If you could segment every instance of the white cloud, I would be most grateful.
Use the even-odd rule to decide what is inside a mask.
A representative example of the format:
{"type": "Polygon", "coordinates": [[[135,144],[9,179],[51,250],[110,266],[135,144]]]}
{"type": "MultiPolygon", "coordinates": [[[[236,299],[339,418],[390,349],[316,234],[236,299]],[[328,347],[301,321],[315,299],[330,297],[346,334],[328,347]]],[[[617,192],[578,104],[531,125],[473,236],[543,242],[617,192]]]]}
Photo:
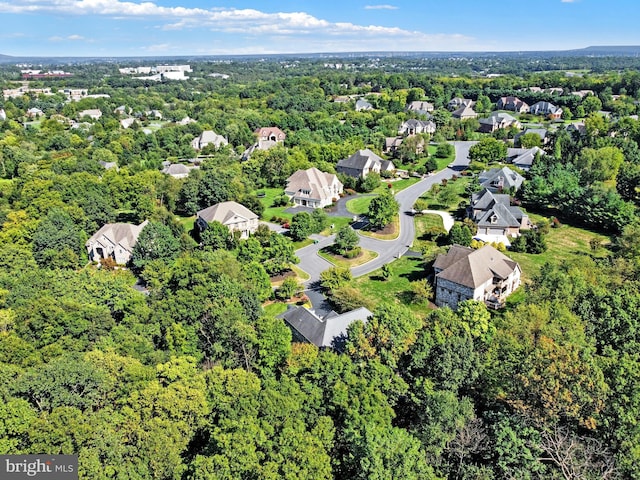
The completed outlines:
{"type": "Polygon", "coordinates": [[[380,5],[366,5],[363,9],[370,10],[395,10],[399,8],[396,6],[391,5],[387,4],[384,4],[380,5]]]}
{"type": "MultiPolygon", "coordinates": [[[[348,22],[330,22],[304,12],[280,12],[270,13],[248,8],[244,9],[215,7],[210,9],[184,7],[180,6],[164,7],[150,1],[139,3],[123,0],[26,0],[0,0],[0,13],[17,14],[33,14],[67,16],[100,16],[121,20],[154,21],[157,28],[167,31],[186,30],[208,30],[213,33],[240,34],[245,41],[235,43],[234,48],[244,48],[253,42],[255,51],[265,48],[273,52],[298,52],[376,50],[432,50],[477,49],[471,38],[458,34],[434,34],[400,28],[375,25],[361,25],[348,22]]],[[[387,4],[364,7],[371,9],[393,9],[397,7],[387,4]]],[[[155,46],[158,51],[164,50],[155,46]]]]}
{"type": "Polygon", "coordinates": [[[58,42],[63,41],[86,41],[88,40],[84,37],[80,35],[72,34],[74,35],[69,35],[64,37],[58,36],[54,36],[49,38],[50,41],[58,42]]]}
{"type": "Polygon", "coordinates": [[[561,0],[561,3],[576,3],[576,0],[561,0]]]}

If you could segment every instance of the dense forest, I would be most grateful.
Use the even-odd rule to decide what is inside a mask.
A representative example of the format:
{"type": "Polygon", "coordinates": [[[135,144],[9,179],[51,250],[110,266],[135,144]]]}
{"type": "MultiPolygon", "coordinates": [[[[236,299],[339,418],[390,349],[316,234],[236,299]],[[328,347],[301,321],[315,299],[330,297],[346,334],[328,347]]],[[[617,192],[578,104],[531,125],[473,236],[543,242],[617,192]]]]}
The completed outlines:
{"type": "MultiPolygon", "coordinates": [[[[50,88],[51,94],[27,92],[1,101],[0,138],[0,453],[79,454],[80,479],[129,479],[588,479],[640,477],[640,128],[640,78],[636,57],[544,59],[289,59],[192,63],[190,80],[153,82],[120,75],[114,62],[63,66],[73,77],[28,81],[29,89],[50,88]],[[514,130],[478,133],[478,120],[455,120],[446,106],[453,97],[472,98],[479,114],[490,114],[499,98],[515,94],[529,104],[548,100],[564,109],[559,123],[521,115],[548,128],[549,140],[538,157],[515,201],[533,213],[599,236],[582,255],[546,262],[542,253],[521,253],[539,263],[514,301],[497,313],[474,301],[463,302],[457,310],[429,308],[422,314],[394,296],[375,304],[369,322],[353,324],[341,352],[292,341],[290,328],[266,308],[274,299],[273,280],[297,263],[294,239],[262,228],[247,240],[212,228],[202,238],[192,232],[195,211],[231,199],[264,216],[263,190],[282,188],[292,172],[314,166],[333,173],[337,162],[363,147],[379,153],[404,120],[424,117],[405,108],[413,101],[431,101],[437,131],[427,139],[435,146],[454,140],[513,142],[514,130]],[[127,268],[106,262],[100,268],[88,258],[84,242],[105,223],[146,223],[127,268]],[[241,158],[254,141],[254,130],[275,125],[287,133],[285,144],[241,158]],[[213,130],[228,139],[228,146],[195,151],[191,140],[205,130],[213,130]],[[181,162],[197,158],[200,167],[181,180],[161,173],[164,161],[181,162]],[[69,102],[63,90],[75,88],[96,95],[69,102]],[[373,108],[357,112],[354,98],[365,98],[373,108]],[[100,109],[100,119],[78,118],[87,109],[100,109]],[[573,121],[584,124],[580,133],[563,128],[573,121]],[[123,129],[122,112],[135,121],[123,129]],[[590,96],[569,93],[589,89],[590,96]]],[[[398,153],[393,162],[410,172],[436,169],[415,147],[398,153]]],[[[352,307],[362,303],[357,286],[347,279],[331,293],[352,307]]],[[[18,66],[1,65],[0,84],[6,90],[24,86],[18,66]]],[[[422,280],[431,278],[434,254],[445,250],[448,240],[440,235],[438,247],[423,254],[422,280]]],[[[480,156],[470,167],[477,172],[492,162],[480,156]]],[[[351,183],[352,188],[369,192],[377,186],[351,183]]],[[[541,234],[555,226],[539,224],[541,234]]]]}

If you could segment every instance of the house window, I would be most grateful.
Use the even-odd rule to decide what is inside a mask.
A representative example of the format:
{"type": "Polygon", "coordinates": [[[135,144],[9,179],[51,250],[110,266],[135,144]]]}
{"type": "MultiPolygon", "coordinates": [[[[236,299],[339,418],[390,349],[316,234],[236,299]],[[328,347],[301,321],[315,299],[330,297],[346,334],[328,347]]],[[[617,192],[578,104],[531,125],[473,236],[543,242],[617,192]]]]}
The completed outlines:
{"type": "Polygon", "coordinates": [[[497,215],[493,214],[491,218],[491,222],[492,224],[496,224],[498,219],[497,215]]]}

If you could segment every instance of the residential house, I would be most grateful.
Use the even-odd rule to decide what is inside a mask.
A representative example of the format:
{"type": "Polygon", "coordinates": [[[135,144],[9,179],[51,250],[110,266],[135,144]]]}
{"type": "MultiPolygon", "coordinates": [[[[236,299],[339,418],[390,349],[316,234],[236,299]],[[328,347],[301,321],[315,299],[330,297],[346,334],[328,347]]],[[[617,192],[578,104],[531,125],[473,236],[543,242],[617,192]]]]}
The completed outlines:
{"type": "Polygon", "coordinates": [[[511,206],[511,202],[510,195],[493,193],[486,188],[479,192],[471,195],[471,203],[468,209],[469,216],[477,225],[477,232],[476,237],[482,240],[491,242],[496,241],[509,245],[509,237],[515,237],[520,235],[520,229],[527,229],[531,226],[528,216],[518,206],[511,206]]]}
{"type": "Polygon", "coordinates": [[[531,148],[507,148],[507,162],[508,162],[524,171],[528,171],[531,167],[535,159],[538,154],[542,155],[546,154],[543,150],[536,146],[531,148]]]}
{"type": "Polygon", "coordinates": [[[236,231],[240,232],[240,238],[246,239],[251,234],[255,232],[258,227],[259,221],[258,216],[242,205],[233,201],[226,201],[206,208],[197,212],[197,216],[195,224],[201,233],[207,228],[209,223],[216,221],[226,226],[232,233],[236,231]]]}
{"type": "Polygon", "coordinates": [[[455,310],[460,302],[468,300],[474,300],[483,302],[491,308],[500,308],[504,306],[507,297],[519,287],[521,280],[521,269],[518,263],[514,261],[490,245],[486,245],[477,250],[457,245],[452,245],[446,254],[439,254],[434,263],[435,279],[436,283],[435,294],[435,304],[441,307],[447,306],[455,310]]]}
{"type": "Polygon", "coordinates": [[[580,96],[578,97],[583,98],[589,95],[595,95],[594,91],[593,90],[589,90],[583,89],[585,90],[579,90],[570,92],[571,95],[580,96]]]}
{"type": "Polygon", "coordinates": [[[228,145],[228,141],[222,136],[211,130],[206,130],[192,140],[191,145],[194,150],[199,151],[203,149],[209,145],[213,145],[217,148],[220,148],[222,146],[228,145]]]}
{"type": "Polygon", "coordinates": [[[86,109],[88,110],[84,110],[77,113],[77,119],[81,119],[86,116],[94,120],[98,120],[102,115],[102,113],[100,109],[86,109]]]}
{"type": "Polygon", "coordinates": [[[114,110],[114,114],[119,115],[127,115],[131,114],[131,108],[124,106],[126,105],[122,105],[120,106],[115,108],[114,110]]]}
{"type": "Polygon", "coordinates": [[[409,103],[407,107],[407,111],[415,113],[419,115],[424,115],[429,116],[434,110],[434,106],[432,103],[423,101],[414,101],[409,103]]]}
{"type": "Polygon", "coordinates": [[[191,170],[199,168],[198,166],[189,166],[179,163],[177,164],[167,163],[161,171],[161,173],[165,174],[177,179],[186,178],[188,177],[191,170]]]}
{"type": "Polygon", "coordinates": [[[189,124],[196,123],[196,120],[192,119],[188,116],[185,117],[177,122],[175,122],[179,125],[184,126],[189,124]]]}
{"type": "Polygon", "coordinates": [[[26,116],[29,118],[38,118],[44,115],[44,113],[41,109],[37,108],[33,107],[35,108],[31,108],[26,111],[26,116]]]}
{"type": "Polygon", "coordinates": [[[548,144],[549,138],[547,129],[543,128],[527,128],[522,132],[520,132],[514,136],[514,144],[519,147],[520,139],[524,134],[536,134],[540,138],[542,146],[548,144]]]}
{"type": "Polygon", "coordinates": [[[394,155],[403,142],[403,136],[397,136],[395,137],[385,137],[385,143],[383,153],[387,154],[394,155]]]}
{"type": "Polygon", "coordinates": [[[289,196],[292,202],[296,205],[314,208],[322,208],[331,204],[339,199],[340,195],[343,191],[343,184],[340,182],[335,174],[325,173],[314,167],[304,170],[298,170],[288,178],[284,193],[289,196]]]}
{"type": "Polygon", "coordinates": [[[583,122],[573,122],[568,125],[567,125],[566,129],[569,133],[578,135],[583,136],[587,134],[585,123],[583,122]]]}
{"type": "Polygon", "coordinates": [[[332,311],[323,317],[319,316],[314,312],[302,306],[290,306],[288,310],[277,317],[284,319],[292,331],[292,338],[294,342],[304,342],[313,344],[320,348],[331,348],[339,351],[343,349],[347,334],[347,328],[354,322],[359,320],[366,323],[374,313],[363,307],[341,314],[332,311]]]}
{"type": "Polygon", "coordinates": [[[5,121],[7,117],[6,116],[6,111],[5,113],[4,109],[0,108],[0,121],[5,121]]]}
{"type": "Polygon", "coordinates": [[[98,262],[103,259],[112,258],[117,264],[126,265],[130,260],[135,246],[142,230],[147,225],[148,221],[144,221],[139,225],[135,225],[124,223],[105,224],[93,235],[89,238],[85,244],[90,260],[98,262]]]}
{"type": "Polygon", "coordinates": [[[491,133],[497,130],[511,128],[511,127],[520,128],[521,126],[520,122],[514,117],[508,113],[504,112],[493,112],[489,117],[480,119],[479,131],[483,133],[491,133]]]}
{"type": "Polygon", "coordinates": [[[365,178],[370,172],[380,173],[386,171],[395,171],[395,166],[391,161],[383,159],[369,149],[360,149],[348,158],[340,160],[336,166],[336,171],[352,177],[361,177],[365,178]]]}
{"type": "Polygon", "coordinates": [[[549,102],[541,101],[536,103],[530,107],[529,112],[534,115],[541,115],[546,117],[550,119],[560,119],[563,111],[562,108],[556,106],[549,102]]]}
{"type": "Polygon", "coordinates": [[[518,190],[524,181],[524,177],[517,173],[507,167],[503,167],[501,168],[495,168],[480,173],[478,178],[480,186],[488,190],[493,193],[500,193],[505,190],[514,192],[518,190]]]}
{"type": "Polygon", "coordinates": [[[529,105],[517,97],[513,96],[506,96],[499,99],[496,105],[498,110],[507,110],[516,112],[521,113],[525,113],[529,112],[529,105]]]}
{"type": "Polygon", "coordinates": [[[373,110],[373,108],[372,104],[367,101],[363,99],[358,99],[355,104],[355,111],[373,110]]]}
{"type": "Polygon", "coordinates": [[[130,127],[137,121],[136,119],[132,117],[127,117],[129,118],[124,118],[119,121],[120,125],[125,129],[129,128],[130,127]]]}
{"type": "Polygon", "coordinates": [[[409,119],[401,124],[398,130],[398,135],[411,135],[423,133],[427,133],[431,134],[435,133],[436,129],[436,124],[431,121],[426,121],[415,119],[409,119]]]}
{"type": "Polygon", "coordinates": [[[264,127],[254,130],[257,140],[258,141],[243,152],[242,159],[247,160],[255,150],[267,150],[279,144],[282,144],[286,138],[286,134],[277,127],[264,127]]]}
{"type": "Polygon", "coordinates": [[[463,106],[452,112],[452,117],[457,119],[462,120],[477,118],[478,114],[474,111],[472,107],[468,106],[463,106]]]}
{"type": "Polygon", "coordinates": [[[459,109],[462,107],[473,107],[475,104],[474,100],[457,97],[455,97],[448,102],[447,107],[449,110],[454,111],[459,109]]]}

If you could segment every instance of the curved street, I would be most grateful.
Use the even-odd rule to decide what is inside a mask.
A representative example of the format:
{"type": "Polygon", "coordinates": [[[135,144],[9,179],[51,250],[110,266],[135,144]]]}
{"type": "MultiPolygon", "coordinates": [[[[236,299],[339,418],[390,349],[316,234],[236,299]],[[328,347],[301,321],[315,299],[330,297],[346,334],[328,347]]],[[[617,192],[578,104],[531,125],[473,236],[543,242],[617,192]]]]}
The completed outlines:
{"type": "MultiPolygon", "coordinates": [[[[468,153],[470,148],[475,142],[452,142],[456,150],[456,158],[449,167],[425,178],[398,193],[395,197],[400,206],[400,232],[397,238],[393,240],[382,240],[360,235],[360,245],[365,249],[376,252],[378,256],[365,264],[352,268],[352,275],[356,277],[370,273],[397,259],[405,253],[412,245],[415,235],[414,219],[410,212],[416,200],[436,183],[440,183],[444,179],[449,179],[469,164],[468,153]]],[[[331,267],[330,263],[317,254],[320,249],[333,243],[335,234],[328,237],[312,236],[319,242],[299,249],[296,253],[300,260],[299,267],[311,276],[304,284],[306,288],[317,288],[321,272],[331,267]]]]}

